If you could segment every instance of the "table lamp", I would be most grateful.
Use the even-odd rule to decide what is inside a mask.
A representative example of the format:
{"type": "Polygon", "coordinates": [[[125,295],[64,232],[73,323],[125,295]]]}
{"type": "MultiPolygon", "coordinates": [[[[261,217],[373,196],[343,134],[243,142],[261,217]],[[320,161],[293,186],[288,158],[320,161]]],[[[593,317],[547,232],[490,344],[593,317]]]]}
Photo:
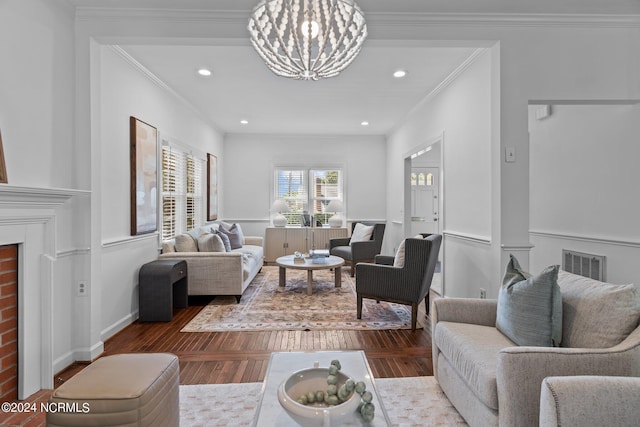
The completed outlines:
{"type": "Polygon", "coordinates": [[[289,207],[285,201],[280,199],[274,201],[272,206],[270,210],[272,212],[277,212],[273,219],[273,225],[276,227],[285,227],[287,224],[287,218],[281,213],[290,211],[289,207]]]}
{"type": "Polygon", "coordinates": [[[343,212],[344,208],[342,202],[339,200],[331,200],[329,204],[326,209],[327,212],[333,212],[335,213],[328,221],[330,227],[335,228],[342,227],[343,223],[343,219],[340,215],[340,212],[343,212]]]}

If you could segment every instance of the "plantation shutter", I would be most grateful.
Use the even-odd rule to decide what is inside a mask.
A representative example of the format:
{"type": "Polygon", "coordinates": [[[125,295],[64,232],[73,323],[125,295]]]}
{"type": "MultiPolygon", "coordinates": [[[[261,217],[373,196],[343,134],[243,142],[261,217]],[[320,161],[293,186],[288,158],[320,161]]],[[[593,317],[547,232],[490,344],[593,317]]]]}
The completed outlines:
{"type": "Polygon", "coordinates": [[[204,223],[203,204],[203,199],[202,176],[204,169],[204,159],[199,159],[191,155],[185,157],[186,171],[186,231],[190,230],[204,223]]]}
{"type": "Polygon", "coordinates": [[[201,225],[204,223],[203,201],[204,195],[202,186],[203,180],[204,160],[192,155],[177,147],[170,145],[163,145],[162,150],[162,239],[167,240],[201,225]]]}
{"type": "Polygon", "coordinates": [[[307,210],[307,182],[306,178],[307,174],[307,170],[285,169],[276,169],[276,184],[275,198],[284,200],[289,207],[290,212],[284,214],[288,221],[288,225],[299,225],[301,222],[301,214],[307,210]]]}
{"type": "Polygon", "coordinates": [[[325,210],[331,200],[338,200],[343,201],[343,196],[342,171],[339,169],[312,169],[310,172],[311,194],[310,202],[312,207],[312,212],[315,220],[319,221],[323,224],[326,224],[332,213],[326,213],[325,210]]]}

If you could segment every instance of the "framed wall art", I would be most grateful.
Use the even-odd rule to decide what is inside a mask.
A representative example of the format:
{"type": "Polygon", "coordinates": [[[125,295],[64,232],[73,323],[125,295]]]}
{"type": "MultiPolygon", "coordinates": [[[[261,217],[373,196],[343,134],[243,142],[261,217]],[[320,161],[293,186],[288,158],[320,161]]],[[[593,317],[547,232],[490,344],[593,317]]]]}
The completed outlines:
{"type": "Polygon", "coordinates": [[[137,235],[155,232],[158,226],[157,183],[157,169],[158,161],[157,139],[158,133],[156,128],[134,117],[130,117],[130,146],[131,190],[130,200],[131,206],[131,235],[137,235]]]}
{"type": "Polygon", "coordinates": [[[2,141],[2,136],[0,131],[0,183],[8,183],[8,179],[7,174],[5,161],[3,148],[2,141]]]}
{"type": "Polygon", "coordinates": [[[217,180],[217,157],[211,154],[207,154],[207,220],[210,221],[216,220],[218,216],[217,180]]]}

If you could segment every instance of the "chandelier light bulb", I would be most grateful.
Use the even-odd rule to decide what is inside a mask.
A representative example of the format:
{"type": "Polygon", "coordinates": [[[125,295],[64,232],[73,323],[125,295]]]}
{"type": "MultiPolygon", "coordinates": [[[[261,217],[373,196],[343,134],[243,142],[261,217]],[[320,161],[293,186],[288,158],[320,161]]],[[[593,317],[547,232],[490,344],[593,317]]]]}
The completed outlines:
{"type": "MultiPolygon", "coordinates": [[[[318,35],[319,31],[319,26],[317,22],[312,20],[311,23],[311,38],[315,39],[318,35]]],[[[302,35],[304,38],[308,38],[309,30],[309,22],[310,21],[306,20],[301,24],[301,31],[302,35]]]]}
{"type": "Polygon", "coordinates": [[[364,15],[354,0],[260,0],[253,10],[248,25],[251,43],[268,68],[277,75],[289,78],[305,80],[317,80],[336,76],[350,65],[360,51],[367,36],[367,28],[364,15]]]}

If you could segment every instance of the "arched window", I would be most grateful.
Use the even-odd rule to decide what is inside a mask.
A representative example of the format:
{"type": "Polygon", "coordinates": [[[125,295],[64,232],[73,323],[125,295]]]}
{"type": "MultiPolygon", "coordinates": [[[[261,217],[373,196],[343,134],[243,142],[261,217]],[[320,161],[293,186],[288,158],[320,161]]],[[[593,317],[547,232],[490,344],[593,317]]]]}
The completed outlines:
{"type": "Polygon", "coordinates": [[[428,173],[426,176],[426,185],[429,186],[433,186],[433,175],[432,173],[428,173]]]}

